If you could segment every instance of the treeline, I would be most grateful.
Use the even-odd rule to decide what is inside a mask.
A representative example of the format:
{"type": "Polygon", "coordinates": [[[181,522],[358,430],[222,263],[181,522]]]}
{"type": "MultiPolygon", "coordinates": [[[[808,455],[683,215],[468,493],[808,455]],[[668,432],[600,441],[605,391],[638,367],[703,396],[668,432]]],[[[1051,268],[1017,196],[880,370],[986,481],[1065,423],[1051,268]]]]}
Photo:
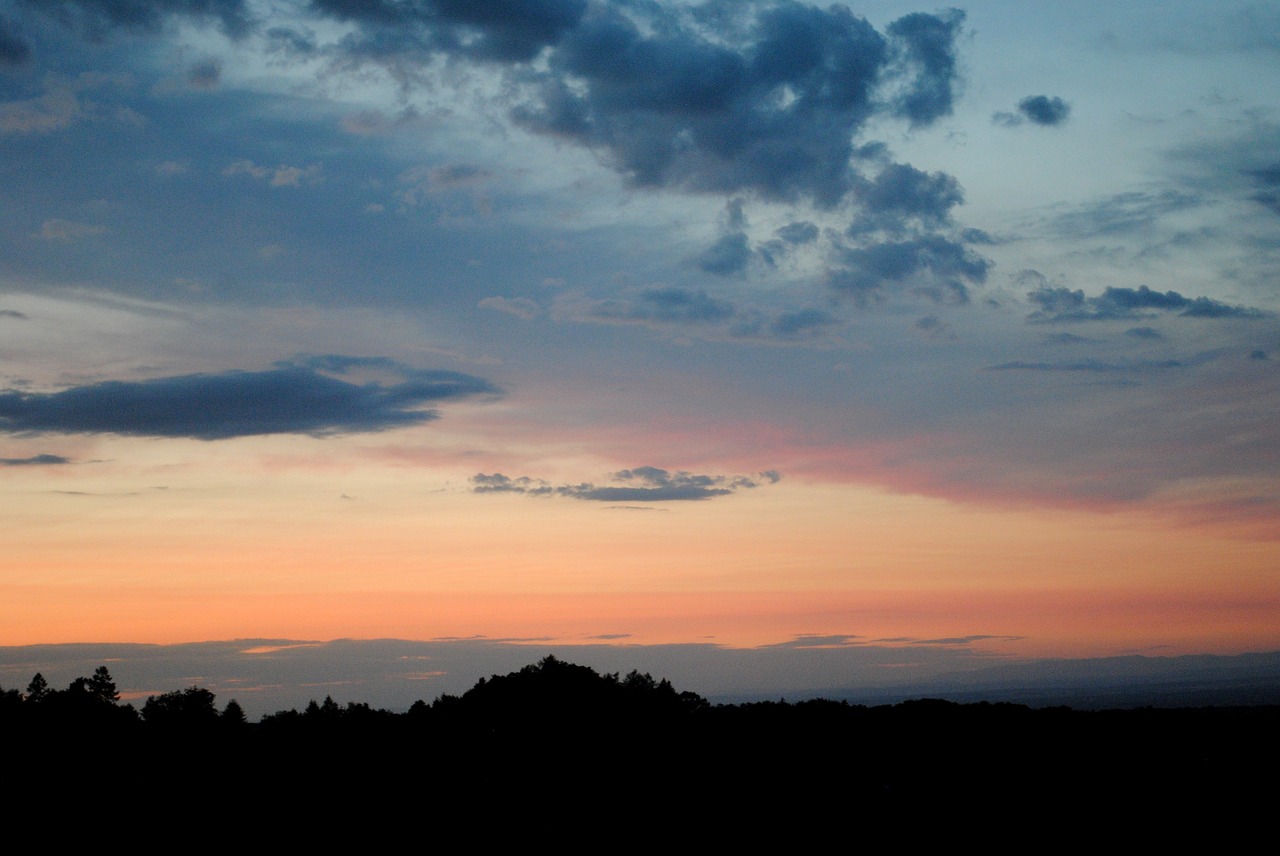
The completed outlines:
{"type": "Polygon", "coordinates": [[[451,726],[492,733],[526,730],[531,727],[578,731],[619,718],[673,726],[693,712],[711,708],[705,699],[692,692],[676,692],[669,681],[634,671],[622,678],[618,673],[600,675],[588,667],[569,664],[550,656],[513,674],[482,679],[462,696],[442,695],[430,704],[419,699],[404,715],[352,701],[342,706],[327,696],[321,703],[313,699],[303,710],[291,709],[265,715],[259,723],[251,724],[235,698],[219,711],[213,691],[197,686],[147,697],[140,710],[120,700],[118,688],[108,669],[102,665],[89,677],[78,677],[64,690],[54,690],[38,672],[24,691],[0,689],[0,722],[11,727],[25,725],[140,727],[167,730],[245,729],[278,732],[320,726],[357,728],[385,726],[398,722],[448,721],[451,726]]]}
{"type": "Polygon", "coordinates": [[[403,714],[327,698],[250,723],[234,700],[219,709],[213,693],[199,686],[148,697],[139,710],[122,702],[106,667],[55,691],[37,674],[25,692],[0,691],[0,724],[23,769],[55,770],[49,756],[63,753],[70,769],[109,746],[118,762],[114,775],[162,803],[179,793],[217,800],[251,782],[326,783],[312,798],[334,806],[406,805],[427,795],[439,805],[460,807],[473,793],[522,812],[554,804],[556,794],[593,806],[618,798],[648,805],[658,792],[673,805],[698,805],[709,790],[749,807],[778,806],[837,812],[852,804],[902,811],[943,804],[996,803],[1025,809],[1088,797],[1096,806],[1117,805],[1137,795],[1169,805],[1240,806],[1259,796],[1255,772],[1277,769],[1280,707],[1079,711],[998,703],[961,704],[928,699],[871,707],[826,700],[719,705],[644,673],[606,674],[549,657],[510,674],[482,679],[464,694],[417,702],[403,714]],[[149,775],[164,768],[168,780],[149,775]]]}

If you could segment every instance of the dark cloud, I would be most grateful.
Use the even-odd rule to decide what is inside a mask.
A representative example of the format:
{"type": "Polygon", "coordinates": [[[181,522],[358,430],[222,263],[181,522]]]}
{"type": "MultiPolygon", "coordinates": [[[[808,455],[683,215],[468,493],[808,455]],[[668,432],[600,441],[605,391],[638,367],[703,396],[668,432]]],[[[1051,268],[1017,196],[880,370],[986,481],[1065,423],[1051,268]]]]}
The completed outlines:
{"type": "Polygon", "coordinates": [[[557,317],[583,322],[641,325],[657,329],[674,328],[683,333],[696,326],[699,335],[722,340],[755,340],[780,344],[793,344],[811,341],[842,322],[838,316],[827,310],[809,306],[792,309],[760,309],[749,306],[741,306],[713,297],[705,292],[677,287],[651,288],[625,297],[598,300],[564,299],[554,310],[557,317]]]}
{"type": "Polygon", "coordinates": [[[1006,371],[1015,370],[1063,373],[1087,373],[1100,374],[1127,373],[1140,370],[1185,368],[1187,363],[1177,360],[1169,360],[1134,363],[1110,363],[1093,359],[1085,359],[1073,362],[1042,362],[1014,361],[988,367],[993,371],[1006,371]]]}
{"type": "Polygon", "coordinates": [[[187,79],[188,84],[195,88],[202,89],[213,89],[218,86],[221,76],[221,64],[213,58],[196,63],[188,72],[187,79]]]}
{"type": "Polygon", "coordinates": [[[961,14],[911,15],[890,26],[887,37],[840,5],[825,9],[784,1],[772,4],[744,4],[729,26],[704,14],[656,4],[595,3],[549,52],[547,70],[525,70],[533,96],[512,114],[525,127],[592,147],[638,187],[673,187],[712,192],[753,192],[774,201],[808,200],[826,207],[843,201],[852,184],[851,160],[857,159],[852,139],[873,114],[899,114],[914,124],[927,124],[950,111],[955,81],[955,38],[961,14]],[[886,86],[896,93],[889,102],[878,96],[886,86]]]}
{"type": "Polygon", "coordinates": [[[934,15],[923,13],[910,14],[890,24],[886,32],[894,39],[897,52],[895,64],[911,80],[893,103],[895,113],[910,120],[913,126],[926,125],[951,113],[958,81],[956,44],[965,16],[963,10],[949,9],[934,15]]]}
{"type": "Polygon", "coordinates": [[[798,221],[782,226],[775,231],[775,237],[757,246],[756,251],[763,260],[771,266],[776,265],[779,258],[785,256],[796,247],[816,242],[821,231],[814,223],[807,221],[798,221]]]}
{"type": "Polygon", "coordinates": [[[542,50],[559,42],[567,31],[578,25],[587,7],[586,0],[437,0],[417,0],[413,2],[398,0],[311,0],[314,9],[343,20],[365,25],[367,42],[391,39],[394,43],[397,34],[408,43],[415,43],[423,49],[493,61],[522,62],[534,59],[542,50]]]}
{"type": "Polygon", "coordinates": [[[602,486],[591,483],[555,486],[543,480],[526,477],[511,478],[499,473],[489,474],[479,473],[472,477],[473,491],[477,493],[515,493],[533,496],[560,496],[589,501],[620,502],[700,501],[779,481],[782,477],[775,471],[765,471],[754,477],[698,475],[683,471],[673,473],[660,468],[645,466],[622,471],[612,474],[613,485],[602,486]]]}
{"type": "Polygon", "coordinates": [[[0,15],[0,68],[22,65],[30,58],[30,48],[21,36],[20,32],[15,25],[0,15]]]}
{"type": "Polygon", "coordinates": [[[780,313],[769,325],[769,330],[776,338],[793,339],[819,332],[833,325],[838,324],[839,320],[828,312],[817,308],[807,307],[798,310],[780,313]]]}
{"type": "Polygon", "coordinates": [[[1018,113],[1027,120],[1034,124],[1042,126],[1057,126],[1065,123],[1069,117],[1070,111],[1070,105],[1059,97],[1052,97],[1043,95],[1027,96],[1017,104],[1018,113]]]}
{"type": "Polygon", "coordinates": [[[1275,164],[1265,167],[1248,171],[1247,174],[1259,189],[1249,197],[1254,201],[1266,207],[1274,213],[1280,214],[1280,164],[1275,164]]]}
{"type": "Polygon", "coordinates": [[[0,391],[0,430],[12,433],[109,433],[138,436],[188,437],[209,440],[278,433],[298,433],[316,436],[385,430],[424,423],[439,416],[425,405],[498,392],[495,387],[484,379],[456,372],[415,370],[386,359],[318,355],[278,364],[266,371],[187,375],[134,382],[111,381],[66,389],[55,393],[32,393],[13,390],[0,391]]]}
{"type": "Polygon", "coordinates": [[[1000,635],[969,635],[971,636],[950,637],[931,639],[919,639],[911,640],[909,644],[918,645],[967,645],[974,642],[994,640],[1007,641],[1019,641],[1027,637],[1022,636],[1000,635]]]}
{"type": "Polygon", "coordinates": [[[1155,340],[1162,339],[1163,335],[1156,329],[1148,326],[1127,329],[1124,334],[1137,339],[1150,340],[1155,340]]]}
{"type": "Polygon", "coordinates": [[[313,55],[318,51],[319,47],[313,35],[288,27],[271,27],[264,32],[268,42],[267,48],[269,52],[278,53],[300,57],[308,57],[313,55]]]}
{"type": "Polygon", "coordinates": [[[732,304],[712,297],[702,291],[695,291],[677,287],[649,288],[639,293],[635,300],[606,300],[594,304],[588,312],[589,316],[597,319],[639,323],[698,324],[721,322],[733,316],[735,310],[732,304]]]}
{"type": "Polygon", "coordinates": [[[430,169],[428,176],[432,185],[439,188],[449,188],[476,184],[492,177],[491,172],[477,165],[465,163],[455,163],[430,169]]]}
{"type": "Polygon", "coordinates": [[[952,326],[934,316],[925,316],[920,318],[913,324],[913,328],[920,334],[926,338],[938,341],[948,341],[956,339],[952,326]]]}
{"type": "Polygon", "coordinates": [[[864,214],[855,220],[849,229],[852,234],[879,229],[894,232],[901,232],[912,224],[928,228],[938,228],[949,221],[951,209],[963,202],[963,193],[955,178],[942,172],[926,173],[907,164],[890,164],[879,173],[874,180],[860,182],[857,186],[857,197],[864,208],[864,214]]]}
{"type": "Polygon", "coordinates": [[[77,26],[90,38],[101,39],[111,30],[118,29],[152,32],[157,32],[168,18],[183,18],[204,21],[216,21],[227,35],[238,38],[248,34],[253,25],[245,0],[26,0],[27,5],[40,9],[66,24],[77,26]]]}
{"type": "Polygon", "coordinates": [[[722,236],[713,244],[697,256],[696,261],[698,267],[707,272],[722,276],[739,276],[743,275],[752,256],[752,252],[749,246],[747,236],[744,232],[733,232],[722,236]]]}
{"type": "Polygon", "coordinates": [[[940,235],[927,235],[916,239],[876,244],[864,247],[844,247],[839,254],[840,266],[828,272],[830,284],[837,290],[849,295],[861,306],[884,297],[890,289],[906,289],[940,303],[967,303],[969,298],[968,284],[979,284],[985,281],[991,262],[956,242],[940,235]]]}
{"type": "Polygon", "coordinates": [[[61,456],[50,454],[42,454],[26,458],[0,458],[0,465],[5,467],[22,466],[61,465],[71,463],[70,459],[61,456]]]}
{"type": "Polygon", "coordinates": [[[760,649],[804,649],[827,648],[841,648],[857,644],[861,644],[865,641],[865,637],[848,634],[831,634],[827,635],[811,634],[800,634],[791,640],[757,646],[760,649]]]}
{"type": "Polygon", "coordinates": [[[1175,291],[1161,292],[1155,291],[1144,285],[1136,289],[1107,287],[1100,296],[1087,297],[1082,290],[1043,285],[1028,293],[1028,298],[1039,307],[1028,317],[1035,322],[1099,321],[1103,320],[1143,318],[1157,312],[1172,312],[1185,317],[1212,318],[1262,318],[1268,315],[1257,309],[1229,305],[1206,297],[1187,298],[1175,291]]]}
{"type": "Polygon", "coordinates": [[[0,309],[0,318],[10,318],[20,320],[28,320],[28,316],[20,311],[7,309],[0,309]]]}
{"type": "Polygon", "coordinates": [[[788,244],[795,245],[807,244],[816,241],[819,235],[819,229],[814,223],[806,221],[792,222],[780,228],[776,231],[777,238],[788,244]]]}

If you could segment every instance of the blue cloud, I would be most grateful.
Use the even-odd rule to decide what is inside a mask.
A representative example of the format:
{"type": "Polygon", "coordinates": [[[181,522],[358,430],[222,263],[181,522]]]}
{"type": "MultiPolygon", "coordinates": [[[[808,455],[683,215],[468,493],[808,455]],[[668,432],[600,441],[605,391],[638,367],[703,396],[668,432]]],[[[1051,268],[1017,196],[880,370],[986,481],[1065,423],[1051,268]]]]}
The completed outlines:
{"type": "Polygon", "coordinates": [[[0,15],[0,67],[23,65],[30,57],[30,48],[21,35],[16,26],[0,15]]]}
{"type": "Polygon", "coordinates": [[[0,431],[27,434],[64,433],[108,433],[136,436],[187,437],[208,440],[281,433],[296,433],[316,436],[379,431],[425,423],[439,417],[429,404],[498,393],[497,388],[484,379],[456,372],[416,370],[383,358],[361,358],[331,355],[301,358],[258,372],[237,371],[169,377],[137,382],[109,381],[47,393],[0,390],[0,431]],[[394,382],[348,380],[347,376],[362,374],[393,376],[394,382]]]}
{"type": "Polygon", "coordinates": [[[703,324],[721,322],[733,316],[736,309],[732,304],[712,297],[705,292],[676,287],[643,289],[634,301],[622,300],[607,300],[596,304],[589,310],[589,317],[602,320],[639,323],[703,324]]]}
{"type": "Polygon", "coordinates": [[[61,465],[71,463],[70,459],[61,456],[50,454],[42,454],[26,458],[0,458],[0,465],[5,467],[24,466],[61,465]]]}
{"type": "Polygon", "coordinates": [[[1066,122],[1070,113],[1070,107],[1062,98],[1039,95],[1027,97],[1021,100],[1018,105],[1019,112],[1034,124],[1045,126],[1053,126],[1060,125],[1066,122]]]}
{"type": "Polygon", "coordinates": [[[1136,289],[1107,287],[1101,295],[1089,297],[1081,290],[1043,285],[1028,293],[1028,298],[1039,307],[1029,317],[1033,322],[1095,321],[1149,317],[1153,312],[1172,312],[1185,317],[1212,318],[1267,318],[1267,313],[1248,307],[1233,306],[1205,297],[1188,298],[1175,291],[1158,292],[1144,285],[1136,289]]]}
{"type": "Polygon", "coordinates": [[[928,235],[915,239],[881,243],[859,248],[844,248],[839,255],[840,266],[829,273],[830,284],[839,291],[848,294],[860,305],[883,298],[891,287],[900,288],[911,282],[911,290],[934,301],[944,303],[967,303],[969,298],[968,284],[979,284],[985,281],[991,262],[968,249],[960,243],[939,235],[928,235]]]}
{"type": "Polygon", "coordinates": [[[747,235],[742,232],[734,232],[722,236],[696,258],[698,267],[707,272],[722,276],[740,276],[745,273],[752,254],[748,244],[747,235]]]}
{"type": "Polygon", "coordinates": [[[899,96],[894,105],[895,113],[910,120],[913,126],[926,125],[951,113],[958,79],[956,44],[965,16],[963,10],[949,9],[936,14],[912,13],[890,24],[886,32],[897,41],[899,50],[898,63],[911,77],[911,83],[899,96]]]}
{"type": "Polygon", "coordinates": [[[225,33],[236,38],[246,35],[252,30],[253,24],[245,0],[28,0],[30,5],[43,10],[59,20],[77,25],[90,39],[101,40],[110,30],[117,29],[151,32],[157,32],[169,18],[184,18],[202,22],[217,21],[225,33]]]}

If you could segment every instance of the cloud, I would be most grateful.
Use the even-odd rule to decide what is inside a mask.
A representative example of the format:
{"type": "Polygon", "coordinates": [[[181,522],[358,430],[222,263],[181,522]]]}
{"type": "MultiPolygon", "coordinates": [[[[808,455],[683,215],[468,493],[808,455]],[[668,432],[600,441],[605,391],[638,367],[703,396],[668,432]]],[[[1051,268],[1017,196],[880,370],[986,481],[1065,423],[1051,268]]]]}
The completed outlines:
{"type": "Polygon", "coordinates": [[[683,471],[673,473],[656,467],[644,466],[612,473],[611,479],[618,484],[601,486],[591,483],[555,486],[543,480],[527,477],[510,478],[500,473],[488,474],[479,473],[472,477],[473,491],[477,493],[515,493],[533,496],[560,496],[589,501],[618,502],[698,501],[731,494],[741,489],[749,489],[779,481],[782,477],[775,471],[766,471],[752,477],[699,475],[683,471]]]}
{"type": "Polygon", "coordinates": [[[101,234],[107,231],[105,227],[97,225],[81,223],[55,218],[44,221],[39,232],[34,235],[43,240],[69,241],[84,237],[101,234]]]}
{"type": "Polygon", "coordinates": [[[1062,332],[1064,333],[1049,334],[1045,338],[1048,343],[1056,345],[1077,345],[1089,343],[1093,341],[1092,339],[1071,333],[1062,332]]]}
{"type": "Polygon", "coordinates": [[[721,236],[714,244],[698,255],[696,262],[698,267],[704,271],[722,276],[740,276],[744,274],[752,254],[748,244],[747,235],[743,232],[735,232],[721,236]]]}
{"type": "Polygon", "coordinates": [[[996,640],[1003,641],[1020,641],[1027,638],[1023,636],[1003,635],[972,635],[968,636],[910,640],[908,644],[917,645],[968,645],[975,642],[996,640]]]}
{"type": "Polygon", "coordinates": [[[1122,193],[1064,214],[1056,218],[1053,225],[1060,231],[1071,237],[1082,238],[1128,234],[1149,228],[1160,218],[1170,214],[1195,208],[1205,204],[1205,198],[1175,190],[1166,190],[1158,193],[1135,191],[1122,193]]]}
{"type": "Polygon", "coordinates": [[[42,454],[26,458],[0,458],[0,465],[5,467],[24,466],[61,465],[71,463],[70,459],[61,456],[50,454],[42,454]]]}
{"type": "Polygon", "coordinates": [[[1269,314],[1252,308],[1229,305],[1207,297],[1188,298],[1175,291],[1161,292],[1155,291],[1144,285],[1136,289],[1107,287],[1100,296],[1088,297],[1080,290],[1042,285],[1028,293],[1028,298],[1039,307],[1028,316],[1031,321],[1039,323],[1094,321],[1151,317],[1154,312],[1172,312],[1184,317],[1209,318],[1267,318],[1269,314]]]}
{"type": "Polygon", "coordinates": [[[824,309],[808,306],[791,309],[742,307],[699,290],[676,287],[655,287],[613,298],[595,300],[569,296],[559,298],[553,311],[558,318],[588,323],[635,324],[657,329],[677,330],[682,336],[694,328],[699,336],[722,341],[756,340],[773,344],[792,344],[810,341],[843,322],[839,317],[824,309]]]}
{"type": "Polygon", "coordinates": [[[30,49],[26,42],[22,39],[17,27],[0,15],[0,67],[14,67],[24,64],[30,57],[30,49]]]}
{"type": "Polygon", "coordinates": [[[455,163],[433,167],[419,166],[405,170],[398,177],[398,181],[406,188],[399,193],[400,200],[407,205],[419,205],[424,203],[430,195],[476,187],[490,180],[493,176],[492,172],[476,165],[467,163],[455,163]]]}
{"type": "Polygon", "coordinates": [[[963,193],[955,178],[942,172],[926,173],[907,164],[889,164],[872,180],[863,180],[857,183],[856,194],[863,210],[855,217],[848,230],[851,236],[880,230],[896,236],[912,231],[916,233],[937,229],[949,223],[951,209],[963,202],[963,193]]]}
{"type": "Polygon", "coordinates": [[[839,323],[839,319],[824,310],[809,307],[792,311],[782,312],[769,324],[768,331],[778,338],[793,339],[815,333],[839,323]]]}
{"type": "Polygon", "coordinates": [[[1273,164],[1262,168],[1247,171],[1247,175],[1251,178],[1259,190],[1250,196],[1252,200],[1266,207],[1274,213],[1280,214],[1280,164],[1273,164]]]}
{"type": "Polygon", "coordinates": [[[956,44],[965,16],[964,11],[952,8],[936,14],[912,13],[890,24],[886,32],[897,41],[898,52],[894,64],[910,81],[894,101],[894,113],[910,120],[913,126],[926,125],[951,113],[958,82],[956,44]]]}
{"type": "Polygon", "coordinates": [[[478,303],[479,307],[495,310],[516,316],[525,320],[531,320],[540,314],[541,310],[537,303],[527,298],[509,298],[498,296],[492,296],[481,299],[478,303]]]}
{"type": "Polygon", "coordinates": [[[341,20],[361,24],[365,29],[365,42],[351,45],[354,50],[367,49],[376,43],[396,45],[484,60],[511,62],[525,62],[533,59],[545,48],[559,42],[566,32],[578,25],[587,8],[587,0],[490,0],[484,3],[475,3],[464,0],[424,0],[414,3],[398,3],[393,0],[371,0],[364,2],[349,0],[313,0],[313,7],[341,20]]]}
{"type": "Polygon", "coordinates": [[[220,63],[213,59],[206,59],[197,63],[190,68],[187,75],[187,83],[194,88],[207,90],[216,88],[220,82],[222,69],[220,63]]]}
{"type": "Polygon", "coordinates": [[[209,440],[279,433],[296,433],[316,436],[379,431],[426,423],[439,415],[424,405],[498,393],[497,388],[484,379],[451,371],[416,370],[383,358],[318,356],[277,363],[273,368],[258,372],[237,371],[169,377],[137,382],[110,381],[47,393],[0,390],[0,430],[11,433],[108,433],[136,436],[185,437],[209,440]]]}
{"type": "Polygon", "coordinates": [[[911,14],[891,24],[883,34],[841,5],[822,9],[795,2],[697,6],[569,0],[474,3],[440,0],[407,3],[316,0],[313,9],[356,27],[338,46],[351,61],[424,66],[439,56],[502,65],[519,89],[512,115],[524,128],[591,148],[634,185],[722,193],[749,192],[770,200],[807,200],[826,207],[840,203],[850,186],[854,136],[875,116],[896,116],[920,127],[950,113],[957,83],[955,46],[963,13],[911,14]]]}
{"type": "Polygon", "coordinates": [[[798,221],[786,225],[777,229],[776,234],[779,240],[791,245],[803,245],[816,241],[819,235],[819,229],[814,223],[806,221],[798,221]]]}
{"type": "Polygon", "coordinates": [[[300,187],[304,180],[309,184],[315,184],[321,181],[321,168],[318,163],[305,167],[299,167],[282,164],[274,168],[261,166],[248,159],[241,159],[231,163],[222,170],[222,175],[229,177],[240,175],[247,175],[258,180],[268,180],[271,187],[300,187]]]}
{"type": "Polygon", "coordinates": [[[1127,373],[1142,370],[1158,370],[1184,368],[1188,364],[1178,360],[1169,360],[1126,363],[1111,363],[1093,359],[1086,359],[1073,362],[1040,362],[1014,361],[988,367],[992,371],[1003,371],[1016,370],[1064,373],[1094,373],[1098,374],[1127,373]]]}
{"type": "Polygon", "coordinates": [[[457,163],[443,166],[434,167],[429,170],[428,175],[431,185],[439,189],[471,185],[484,181],[492,177],[492,172],[473,164],[457,163]]]}
{"type": "Polygon", "coordinates": [[[628,323],[701,324],[726,321],[736,313],[733,304],[712,297],[705,292],[676,287],[656,287],[643,290],[633,299],[613,299],[598,301],[590,305],[586,313],[589,318],[601,320],[628,323]]]}
{"type": "Polygon", "coordinates": [[[906,290],[940,303],[967,303],[969,299],[968,285],[984,283],[992,263],[955,241],[941,235],[927,235],[914,239],[884,242],[862,247],[843,247],[837,257],[839,265],[828,272],[829,284],[838,291],[851,296],[860,307],[886,297],[890,289],[906,290]]]}
{"type": "Polygon", "coordinates": [[[934,316],[930,315],[919,318],[913,325],[913,329],[926,338],[938,341],[947,341],[956,339],[952,326],[934,316]]]}
{"type": "Polygon", "coordinates": [[[865,637],[851,634],[831,634],[827,635],[811,634],[801,634],[788,641],[767,644],[758,646],[761,650],[774,649],[785,649],[800,650],[830,648],[844,648],[861,644],[865,641],[865,637]]]}
{"type": "MultiPolygon", "coordinates": [[[[42,93],[30,98],[0,103],[0,134],[42,134],[64,129],[82,120],[100,118],[110,115],[93,101],[82,98],[81,93],[112,85],[127,86],[132,82],[128,75],[111,75],[87,72],[74,77],[52,74],[45,75],[41,83],[42,93]]],[[[115,118],[128,118],[131,114],[118,111],[115,118]]]]}
{"type": "Polygon", "coordinates": [[[1060,125],[1066,122],[1070,113],[1070,106],[1060,98],[1041,95],[1027,97],[1021,100],[1017,106],[1018,111],[1034,124],[1045,126],[1053,126],[1060,125]]]}
{"type": "Polygon", "coordinates": [[[1015,127],[1029,121],[1033,124],[1043,126],[1058,126],[1066,123],[1070,114],[1070,105],[1061,98],[1054,96],[1037,95],[1024,98],[1017,104],[1017,113],[999,112],[993,115],[992,119],[994,123],[1008,127],[1015,127]]]}
{"type": "Polygon", "coordinates": [[[218,21],[224,33],[234,38],[241,38],[252,30],[252,23],[245,0],[41,0],[31,5],[65,24],[76,26],[91,40],[102,40],[110,30],[118,29],[153,33],[159,31],[168,18],[182,18],[201,22],[218,21]]]}
{"type": "Polygon", "coordinates": [[[9,318],[19,320],[28,320],[29,316],[17,310],[5,309],[0,309],[0,318],[9,318]]]}

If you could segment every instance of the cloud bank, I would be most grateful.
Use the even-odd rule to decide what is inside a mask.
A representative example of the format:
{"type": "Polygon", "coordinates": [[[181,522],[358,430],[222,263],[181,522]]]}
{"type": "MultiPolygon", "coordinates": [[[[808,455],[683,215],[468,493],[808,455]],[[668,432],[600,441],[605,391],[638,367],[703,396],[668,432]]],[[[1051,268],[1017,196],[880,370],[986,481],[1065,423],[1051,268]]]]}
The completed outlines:
{"type": "Polygon", "coordinates": [[[1138,288],[1108,287],[1099,296],[1086,296],[1083,291],[1043,285],[1028,293],[1028,298],[1039,307],[1029,317],[1032,321],[1045,323],[1054,322],[1072,322],[1143,318],[1159,312],[1169,312],[1183,317],[1202,318],[1266,318],[1268,314],[1253,308],[1230,305],[1207,297],[1188,298],[1175,291],[1158,292],[1144,285],[1138,288]]]}
{"type": "Polygon", "coordinates": [[[0,431],[23,434],[68,433],[106,433],[136,436],[179,437],[213,440],[268,434],[293,433],[321,436],[380,431],[421,424],[439,417],[427,404],[499,393],[488,380],[456,372],[417,370],[387,359],[324,355],[276,363],[272,369],[177,376],[135,382],[108,381],[45,394],[11,390],[0,391],[0,431]]]}

